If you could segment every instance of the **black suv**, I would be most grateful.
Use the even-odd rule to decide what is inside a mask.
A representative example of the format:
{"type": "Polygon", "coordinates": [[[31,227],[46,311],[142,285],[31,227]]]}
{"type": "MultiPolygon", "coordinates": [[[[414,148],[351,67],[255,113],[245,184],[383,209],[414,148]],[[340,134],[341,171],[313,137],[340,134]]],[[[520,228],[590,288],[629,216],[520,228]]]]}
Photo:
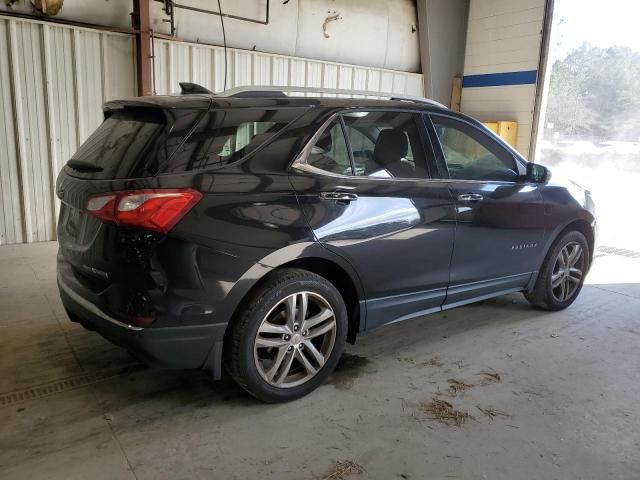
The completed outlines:
{"type": "Polygon", "coordinates": [[[511,292],[522,292],[535,305],[553,311],[569,306],[578,295],[593,257],[596,225],[591,194],[577,186],[552,183],[547,168],[529,163],[479,122],[426,100],[289,97],[281,92],[235,90],[218,95],[203,93],[138,98],[106,103],[104,121],[69,161],[57,179],[57,194],[62,202],[59,219],[58,286],[69,317],[149,362],[177,368],[201,368],[220,378],[223,363],[236,381],[257,398],[270,402],[294,399],[315,389],[333,370],[347,342],[354,342],[359,332],[511,292]]]}

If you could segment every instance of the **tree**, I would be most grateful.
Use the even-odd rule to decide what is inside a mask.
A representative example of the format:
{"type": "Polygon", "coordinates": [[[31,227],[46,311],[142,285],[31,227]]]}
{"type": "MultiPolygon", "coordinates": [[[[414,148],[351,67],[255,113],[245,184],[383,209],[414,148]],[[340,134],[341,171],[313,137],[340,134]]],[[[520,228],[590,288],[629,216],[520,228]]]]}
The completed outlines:
{"type": "Polygon", "coordinates": [[[640,76],[640,54],[626,47],[595,48],[585,43],[568,54],[565,59],[556,61],[552,67],[547,114],[547,121],[554,124],[554,129],[564,135],[573,138],[583,136],[596,137],[602,140],[630,140],[637,141],[640,136],[640,85],[637,81],[640,76]]]}

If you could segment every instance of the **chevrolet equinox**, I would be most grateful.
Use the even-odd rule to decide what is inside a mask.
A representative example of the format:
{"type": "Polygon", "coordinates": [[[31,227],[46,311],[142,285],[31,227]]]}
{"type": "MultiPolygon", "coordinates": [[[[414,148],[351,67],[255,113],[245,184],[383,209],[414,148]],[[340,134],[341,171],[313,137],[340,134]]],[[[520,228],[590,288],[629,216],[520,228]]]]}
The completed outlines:
{"type": "Polygon", "coordinates": [[[58,227],[57,279],[62,300],[71,320],[97,332],[147,362],[175,368],[200,368],[219,380],[223,365],[243,388],[262,401],[277,402],[299,398],[319,386],[334,369],[348,341],[353,343],[361,331],[513,292],[522,292],[533,305],[549,310],[565,309],[577,298],[592,260],[597,226],[590,193],[573,184],[559,184],[544,166],[530,162],[474,119],[427,100],[288,96],[279,91],[237,89],[215,95],[194,84],[184,84],[182,95],[144,97],[105,103],[104,121],[65,165],[55,187],[61,203],[58,227]]]}

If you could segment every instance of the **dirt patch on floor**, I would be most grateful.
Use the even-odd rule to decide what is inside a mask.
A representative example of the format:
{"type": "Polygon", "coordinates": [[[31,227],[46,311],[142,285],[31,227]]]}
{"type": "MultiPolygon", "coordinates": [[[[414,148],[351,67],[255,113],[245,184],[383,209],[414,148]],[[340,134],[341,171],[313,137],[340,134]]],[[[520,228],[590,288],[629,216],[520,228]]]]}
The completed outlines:
{"type": "Polygon", "coordinates": [[[337,461],[329,473],[322,480],[343,480],[348,477],[354,474],[360,474],[364,473],[364,469],[362,466],[351,460],[344,460],[340,461],[337,461]]]}
{"type": "Polygon", "coordinates": [[[501,382],[501,377],[497,372],[493,371],[483,371],[478,374],[482,377],[483,384],[484,383],[501,382]]]}
{"type": "Polygon", "coordinates": [[[442,367],[444,366],[444,362],[440,360],[440,358],[436,356],[424,362],[420,363],[420,366],[433,367],[442,367]]]}
{"type": "Polygon", "coordinates": [[[333,385],[336,389],[345,390],[350,389],[353,385],[356,379],[368,373],[375,373],[375,369],[371,368],[371,361],[365,357],[354,354],[344,353],[340,359],[338,364],[335,370],[329,378],[328,383],[333,385]]]}
{"type": "Polygon", "coordinates": [[[466,411],[454,409],[451,403],[434,397],[430,402],[423,402],[418,405],[418,410],[422,413],[429,415],[433,419],[450,426],[459,426],[465,423],[469,419],[473,419],[473,417],[466,411]]]}
{"type": "Polygon", "coordinates": [[[455,396],[459,393],[475,387],[475,384],[470,384],[460,380],[454,379],[448,379],[447,382],[449,383],[448,392],[450,396],[455,396]]]}
{"type": "Polygon", "coordinates": [[[491,407],[483,407],[477,406],[477,409],[486,416],[490,418],[492,420],[498,417],[510,418],[512,416],[511,415],[501,410],[491,407]]]}

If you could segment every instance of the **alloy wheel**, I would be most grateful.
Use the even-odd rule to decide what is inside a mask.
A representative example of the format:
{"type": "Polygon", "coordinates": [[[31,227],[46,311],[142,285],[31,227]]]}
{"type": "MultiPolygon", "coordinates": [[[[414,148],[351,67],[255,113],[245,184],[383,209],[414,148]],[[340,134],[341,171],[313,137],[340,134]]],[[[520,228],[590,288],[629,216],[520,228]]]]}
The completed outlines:
{"type": "Polygon", "coordinates": [[[584,270],[584,252],[582,246],[576,242],[571,242],[564,246],[560,251],[555,261],[551,277],[551,287],[552,293],[555,299],[560,302],[565,302],[571,299],[577,292],[582,281],[584,270]]]}
{"type": "Polygon", "coordinates": [[[330,304],[324,297],[316,293],[304,291],[292,294],[279,301],[267,314],[260,324],[254,343],[254,359],[257,370],[263,379],[271,385],[280,388],[291,388],[305,383],[317,374],[325,364],[332,352],[335,344],[337,329],[336,317],[330,304]]]}

